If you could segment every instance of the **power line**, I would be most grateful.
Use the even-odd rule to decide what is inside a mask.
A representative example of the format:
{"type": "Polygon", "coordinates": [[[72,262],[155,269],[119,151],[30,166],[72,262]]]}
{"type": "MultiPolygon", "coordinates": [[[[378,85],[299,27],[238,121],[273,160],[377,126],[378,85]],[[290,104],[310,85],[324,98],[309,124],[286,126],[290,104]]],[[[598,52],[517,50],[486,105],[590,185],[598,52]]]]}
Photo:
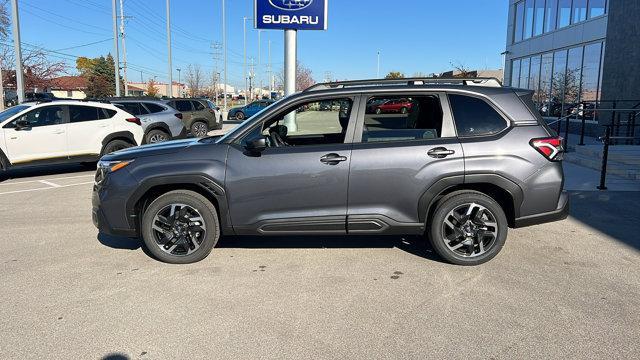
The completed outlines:
{"type": "Polygon", "coordinates": [[[108,41],[112,41],[114,39],[112,38],[109,38],[102,40],[84,44],[73,46],[65,48],[57,49],[52,51],[58,51],[69,50],[84,47],[93,45],[106,42],[108,41]]]}

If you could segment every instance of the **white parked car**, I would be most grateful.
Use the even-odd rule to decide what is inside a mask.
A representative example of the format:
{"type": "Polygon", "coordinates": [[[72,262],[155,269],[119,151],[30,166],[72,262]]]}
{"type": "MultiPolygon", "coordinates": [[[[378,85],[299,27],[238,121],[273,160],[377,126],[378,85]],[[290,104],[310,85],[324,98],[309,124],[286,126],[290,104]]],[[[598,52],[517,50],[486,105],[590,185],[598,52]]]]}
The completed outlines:
{"type": "Polygon", "coordinates": [[[24,103],[0,112],[0,170],[6,170],[11,167],[47,163],[82,162],[90,162],[98,160],[102,155],[141,144],[144,134],[139,119],[111,104],[69,100],[60,101],[24,103]]]}

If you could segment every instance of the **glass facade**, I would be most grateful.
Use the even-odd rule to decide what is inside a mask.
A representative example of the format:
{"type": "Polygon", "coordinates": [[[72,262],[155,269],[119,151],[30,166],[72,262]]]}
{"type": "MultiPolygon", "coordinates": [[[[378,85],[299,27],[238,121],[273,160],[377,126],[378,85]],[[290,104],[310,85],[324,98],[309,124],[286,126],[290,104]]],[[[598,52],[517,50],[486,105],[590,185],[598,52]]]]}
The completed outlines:
{"type": "MultiPolygon", "coordinates": [[[[568,114],[582,102],[594,102],[600,99],[601,74],[604,45],[603,41],[537,55],[512,60],[511,87],[527,88],[534,91],[533,99],[538,109],[543,116],[560,117],[568,114]]],[[[584,112],[592,118],[594,112],[584,112]]]]}
{"type": "Polygon", "coordinates": [[[606,0],[521,0],[514,5],[514,10],[515,19],[513,39],[514,43],[536,36],[546,33],[599,16],[604,15],[606,11],[606,0]]]}

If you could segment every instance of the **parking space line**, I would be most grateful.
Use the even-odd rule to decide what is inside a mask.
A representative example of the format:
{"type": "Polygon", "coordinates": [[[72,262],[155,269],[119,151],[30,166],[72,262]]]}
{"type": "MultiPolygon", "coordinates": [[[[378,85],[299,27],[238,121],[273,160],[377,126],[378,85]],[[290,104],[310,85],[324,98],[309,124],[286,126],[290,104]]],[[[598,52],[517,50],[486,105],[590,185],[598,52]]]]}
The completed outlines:
{"type": "MultiPolygon", "coordinates": [[[[14,185],[21,184],[33,183],[35,182],[48,181],[46,180],[28,180],[26,181],[10,182],[6,182],[0,183],[0,186],[14,185]]],[[[96,175],[92,174],[88,174],[86,175],[82,175],[65,177],[61,177],[49,179],[47,180],[50,181],[63,180],[80,178],[85,177],[93,177],[96,175]]]]}
{"type": "Polygon", "coordinates": [[[43,184],[48,185],[55,188],[60,187],[62,186],[57,184],[56,184],[52,182],[45,180],[39,180],[39,182],[43,184]]]}
{"type": "Polygon", "coordinates": [[[91,182],[87,182],[77,183],[65,185],[57,185],[57,187],[38,188],[34,189],[15,190],[15,191],[0,192],[0,195],[4,195],[20,193],[38,191],[45,190],[49,190],[68,187],[75,186],[90,184],[91,184],[95,183],[92,180],[91,182]]]}

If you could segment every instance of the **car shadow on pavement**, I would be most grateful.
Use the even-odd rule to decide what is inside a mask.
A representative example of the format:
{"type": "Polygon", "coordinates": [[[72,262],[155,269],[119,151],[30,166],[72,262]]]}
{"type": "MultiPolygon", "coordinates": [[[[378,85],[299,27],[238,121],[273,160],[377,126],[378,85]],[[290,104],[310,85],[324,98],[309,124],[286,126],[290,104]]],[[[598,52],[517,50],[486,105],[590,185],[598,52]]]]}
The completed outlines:
{"type": "Polygon", "coordinates": [[[96,168],[96,162],[84,164],[71,164],[51,165],[33,166],[21,168],[11,169],[0,175],[0,182],[2,182],[11,179],[17,179],[31,177],[65,174],[71,174],[80,172],[93,171],[95,172],[96,168]]]}
{"type": "Polygon", "coordinates": [[[637,203],[640,203],[640,192],[621,192],[599,191],[576,191],[570,193],[570,216],[614,239],[640,251],[640,237],[637,235],[640,228],[640,208],[637,203]]]}
{"type": "Polygon", "coordinates": [[[248,236],[226,236],[221,238],[215,247],[222,248],[275,249],[291,249],[302,248],[311,249],[334,248],[397,248],[410,254],[439,262],[443,261],[433,251],[427,240],[423,237],[419,236],[366,236],[361,236],[248,236]]]}
{"type": "MultiPolygon", "coordinates": [[[[444,262],[433,251],[425,238],[418,236],[263,236],[222,236],[218,242],[215,248],[266,249],[312,249],[335,248],[396,248],[416,256],[439,262],[444,262]]],[[[142,249],[148,256],[153,257],[146,247],[141,239],[98,234],[97,239],[102,245],[115,249],[132,250],[142,249]]]]}

